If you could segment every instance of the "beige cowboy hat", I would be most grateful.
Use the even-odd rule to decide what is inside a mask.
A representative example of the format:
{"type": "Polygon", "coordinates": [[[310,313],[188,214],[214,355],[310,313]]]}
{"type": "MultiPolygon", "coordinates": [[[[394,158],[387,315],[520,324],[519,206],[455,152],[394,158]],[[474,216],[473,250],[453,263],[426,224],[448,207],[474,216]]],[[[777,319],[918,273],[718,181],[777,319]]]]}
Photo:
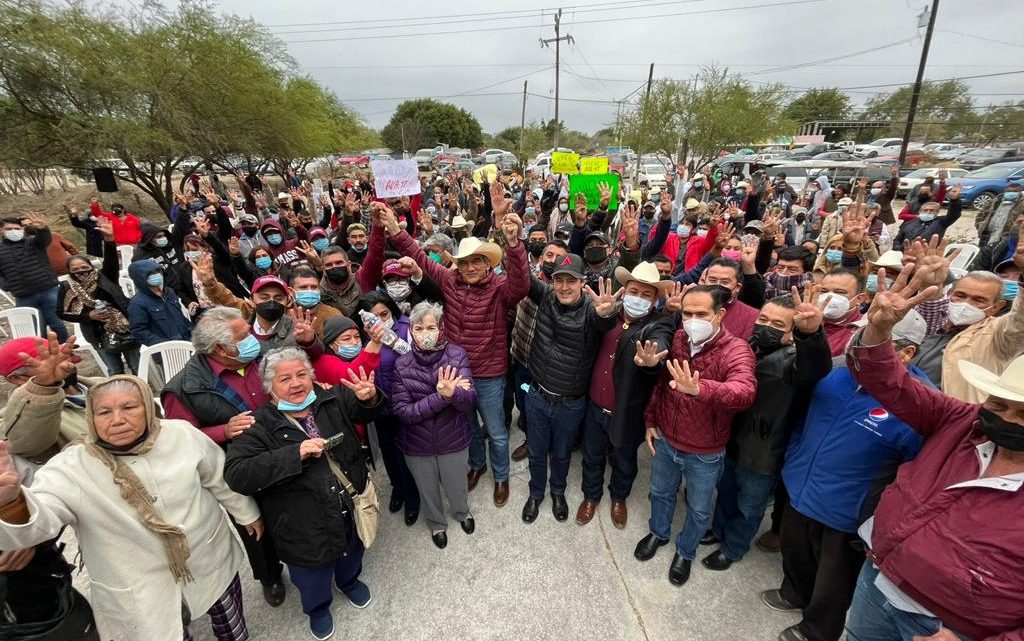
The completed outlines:
{"type": "Polygon", "coordinates": [[[461,215],[457,215],[453,217],[450,227],[454,229],[460,229],[469,226],[469,222],[466,218],[461,215]]]}
{"type": "Polygon", "coordinates": [[[872,263],[875,268],[882,268],[895,270],[897,273],[902,269],[903,265],[902,261],[903,253],[897,250],[888,250],[882,254],[879,258],[872,263]]]}
{"type": "Polygon", "coordinates": [[[484,242],[476,237],[468,237],[461,240],[459,244],[457,253],[453,257],[454,260],[465,259],[473,255],[481,255],[487,258],[492,267],[496,267],[501,261],[503,253],[501,248],[496,244],[489,242],[484,242]]]}
{"type": "Polygon", "coordinates": [[[643,284],[656,287],[661,293],[672,288],[673,284],[673,280],[661,280],[656,265],[652,262],[640,262],[631,272],[623,267],[616,267],[614,274],[619,283],[624,286],[631,281],[636,281],[643,284]]]}
{"type": "Polygon", "coordinates": [[[960,372],[966,381],[977,389],[1001,399],[1019,402],[1024,402],[1024,354],[1012,360],[1002,374],[998,375],[978,365],[961,359],[958,364],[960,372]]]}

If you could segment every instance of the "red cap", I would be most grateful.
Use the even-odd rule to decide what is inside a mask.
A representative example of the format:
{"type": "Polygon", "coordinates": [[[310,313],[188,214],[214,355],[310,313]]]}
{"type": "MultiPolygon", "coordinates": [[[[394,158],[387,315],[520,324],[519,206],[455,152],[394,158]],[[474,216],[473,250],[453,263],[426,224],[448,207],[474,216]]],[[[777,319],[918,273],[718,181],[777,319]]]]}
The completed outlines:
{"type": "Polygon", "coordinates": [[[384,266],[381,278],[382,280],[390,276],[397,276],[407,278],[411,275],[396,261],[393,261],[384,266]]]}
{"type": "Polygon", "coordinates": [[[19,355],[19,353],[25,353],[34,358],[38,356],[35,337],[25,337],[7,341],[0,345],[0,375],[7,376],[25,365],[24,361],[19,355]]]}
{"type": "Polygon", "coordinates": [[[256,279],[251,289],[251,293],[255,293],[264,287],[272,285],[280,287],[283,291],[287,292],[288,286],[284,281],[276,276],[270,275],[266,275],[256,279]]]}

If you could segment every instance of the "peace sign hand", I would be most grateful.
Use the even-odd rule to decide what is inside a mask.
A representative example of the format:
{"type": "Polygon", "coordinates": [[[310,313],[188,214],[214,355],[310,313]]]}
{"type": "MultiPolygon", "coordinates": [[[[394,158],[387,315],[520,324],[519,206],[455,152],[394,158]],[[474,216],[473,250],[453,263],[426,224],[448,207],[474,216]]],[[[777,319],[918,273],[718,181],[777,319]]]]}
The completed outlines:
{"type": "Polygon", "coordinates": [[[639,340],[636,343],[634,362],[637,366],[644,367],[653,367],[658,365],[661,361],[669,352],[669,350],[657,351],[658,344],[648,340],[641,344],[639,340]]]}
{"type": "Polygon", "coordinates": [[[364,402],[372,401],[377,395],[377,390],[374,382],[375,376],[373,370],[367,375],[363,367],[360,365],[358,376],[351,368],[348,372],[348,379],[342,378],[339,382],[354,393],[357,399],[364,402]]]}
{"type": "Polygon", "coordinates": [[[613,283],[611,279],[607,279],[600,277],[598,283],[598,293],[595,293],[589,286],[585,286],[585,290],[594,302],[595,310],[599,316],[607,318],[615,314],[615,302],[622,296],[624,289],[620,289],[615,295],[611,293],[613,283]]]}
{"type": "Polygon", "coordinates": [[[678,392],[687,394],[693,396],[698,396],[700,392],[699,384],[700,376],[699,372],[695,371],[691,373],[689,362],[684,360],[681,366],[678,359],[673,359],[667,362],[668,370],[672,378],[669,382],[670,388],[678,392]]]}
{"type": "Polygon", "coordinates": [[[793,286],[791,293],[792,299],[795,305],[794,326],[805,334],[815,334],[823,323],[823,309],[830,299],[825,299],[821,304],[817,303],[821,288],[820,284],[809,284],[804,290],[802,297],[797,287],[793,286]]]}

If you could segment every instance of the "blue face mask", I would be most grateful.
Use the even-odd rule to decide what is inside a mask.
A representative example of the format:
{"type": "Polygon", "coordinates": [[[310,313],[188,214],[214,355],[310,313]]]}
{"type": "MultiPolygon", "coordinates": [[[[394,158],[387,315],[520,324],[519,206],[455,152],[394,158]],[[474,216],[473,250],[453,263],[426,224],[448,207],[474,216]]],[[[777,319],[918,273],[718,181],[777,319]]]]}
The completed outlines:
{"type": "Polygon", "coordinates": [[[1019,284],[1017,280],[1004,279],[1003,284],[1003,291],[1002,296],[1004,300],[1011,301],[1015,300],[1018,294],[1019,284]]]}
{"type": "Polygon", "coordinates": [[[162,273],[157,272],[147,276],[147,285],[154,287],[162,287],[164,283],[164,277],[162,273]]]}
{"type": "Polygon", "coordinates": [[[321,297],[321,293],[318,289],[314,291],[298,291],[295,295],[296,302],[301,306],[305,308],[312,308],[319,304],[321,297]]]}
{"type": "Polygon", "coordinates": [[[250,334],[242,340],[235,344],[238,354],[235,358],[242,363],[248,363],[254,360],[260,353],[260,344],[257,338],[250,334]]]}
{"type": "Polygon", "coordinates": [[[654,194],[650,196],[651,201],[655,203],[659,203],[661,199],[661,197],[660,193],[658,194],[654,194]]]}
{"type": "Polygon", "coordinates": [[[325,238],[318,238],[312,242],[312,246],[319,252],[323,252],[329,245],[329,240],[325,238]]]}
{"type": "Polygon", "coordinates": [[[358,344],[351,345],[342,345],[337,348],[337,353],[343,360],[350,361],[356,358],[362,350],[362,345],[358,344]]]}
{"type": "Polygon", "coordinates": [[[929,222],[935,219],[935,214],[929,213],[920,213],[918,217],[922,222],[929,222]]]}
{"type": "Polygon", "coordinates": [[[535,215],[536,211],[535,207],[530,206],[532,207],[526,207],[525,212],[528,215],[535,215]]]}
{"type": "Polygon", "coordinates": [[[829,263],[836,264],[840,263],[842,260],[842,250],[838,249],[829,249],[826,253],[826,259],[829,263]]]}
{"type": "Polygon", "coordinates": [[[154,240],[155,247],[163,248],[167,246],[169,241],[166,237],[159,237],[154,240]]]}
{"type": "Polygon", "coordinates": [[[877,274],[871,274],[867,276],[865,286],[866,291],[870,293],[877,293],[877,274]]]}
{"type": "Polygon", "coordinates": [[[265,236],[266,239],[269,244],[275,246],[280,245],[282,241],[282,236],[277,233],[272,233],[265,236]]]}
{"type": "Polygon", "coordinates": [[[315,391],[312,388],[306,398],[301,403],[293,403],[283,400],[277,400],[277,409],[287,412],[292,411],[301,411],[307,409],[316,399],[315,391]]]}
{"type": "Polygon", "coordinates": [[[255,265],[259,268],[265,270],[270,268],[272,263],[272,259],[267,256],[262,256],[255,259],[255,265]]]}
{"type": "Polygon", "coordinates": [[[1004,201],[1012,202],[1018,200],[1020,196],[1020,192],[1014,191],[1006,191],[1003,195],[1004,201]]]}

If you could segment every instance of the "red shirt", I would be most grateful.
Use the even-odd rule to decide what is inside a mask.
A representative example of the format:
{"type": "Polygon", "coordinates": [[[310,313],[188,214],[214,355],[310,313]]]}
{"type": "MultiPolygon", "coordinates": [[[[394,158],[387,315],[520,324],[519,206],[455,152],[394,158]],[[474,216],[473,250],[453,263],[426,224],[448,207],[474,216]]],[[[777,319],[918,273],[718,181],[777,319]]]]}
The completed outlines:
{"type": "MultiPolygon", "coordinates": [[[[233,370],[215,360],[206,358],[214,375],[218,377],[245,401],[251,411],[270,401],[269,395],[264,391],[258,365],[252,362],[241,370],[233,370]]],[[[161,398],[165,417],[169,419],[183,419],[199,427],[202,423],[173,393],[167,393],[161,398]]],[[[228,439],[225,432],[226,423],[198,428],[217,443],[225,443],[228,439]]]]}
{"type": "Polygon", "coordinates": [[[620,322],[603,334],[598,353],[594,364],[592,378],[589,393],[592,401],[601,408],[610,411],[614,409],[615,401],[613,374],[614,363],[619,340],[624,330],[622,313],[619,317],[620,322]]]}
{"type": "Polygon", "coordinates": [[[136,245],[140,240],[142,235],[141,230],[141,221],[137,216],[127,213],[124,214],[124,218],[122,219],[112,212],[107,212],[102,210],[98,202],[93,202],[90,206],[91,211],[94,216],[106,218],[111,221],[112,225],[115,243],[119,245],[136,245]]]}

